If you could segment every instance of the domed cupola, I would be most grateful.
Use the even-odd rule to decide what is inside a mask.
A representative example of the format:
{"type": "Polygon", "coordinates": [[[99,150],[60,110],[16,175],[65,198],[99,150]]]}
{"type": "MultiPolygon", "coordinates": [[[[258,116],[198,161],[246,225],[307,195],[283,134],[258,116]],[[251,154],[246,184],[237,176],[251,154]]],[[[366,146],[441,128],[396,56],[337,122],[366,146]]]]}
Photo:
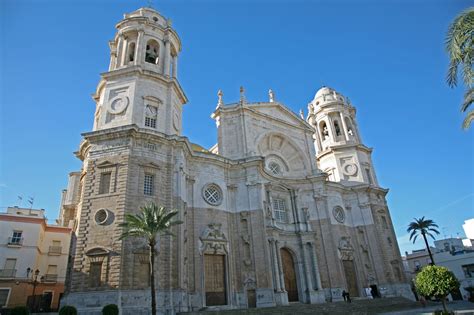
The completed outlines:
{"type": "Polygon", "coordinates": [[[341,145],[349,143],[360,142],[355,124],[355,108],[351,106],[348,100],[344,95],[329,87],[324,86],[317,91],[314,98],[308,105],[308,122],[316,128],[318,137],[318,148],[321,152],[327,149],[332,145],[341,145]]]}
{"type": "Polygon", "coordinates": [[[315,110],[317,111],[319,106],[319,108],[324,107],[333,104],[345,105],[349,105],[348,101],[347,100],[344,96],[333,89],[329,87],[324,86],[318,90],[311,104],[313,104],[315,110]]]}
{"type": "Polygon", "coordinates": [[[372,185],[377,185],[370,155],[372,151],[362,144],[358,129],[356,118],[356,110],[345,96],[330,87],[323,87],[318,90],[313,99],[308,105],[308,114],[307,121],[314,127],[315,131],[313,136],[317,150],[317,157],[318,167],[329,175],[329,180],[339,181],[363,182],[372,185]]]}

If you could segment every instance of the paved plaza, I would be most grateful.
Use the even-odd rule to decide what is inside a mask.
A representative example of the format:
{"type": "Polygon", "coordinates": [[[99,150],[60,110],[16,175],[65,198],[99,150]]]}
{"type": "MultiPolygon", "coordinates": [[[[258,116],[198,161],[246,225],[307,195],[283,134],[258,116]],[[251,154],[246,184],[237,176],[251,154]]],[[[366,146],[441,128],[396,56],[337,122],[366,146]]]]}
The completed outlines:
{"type": "MultiPolygon", "coordinates": [[[[334,314],[375,314],[396,315],[433,314],[435,310],[442,310],[442,304],[437,302],[430,302],[426,307],[422,307],[419,302],[415,302],[402,298],[384,298],[372,300],[370,299],[359,300],[355,300],[351,303],[339,302],[320,304],[307,304],[293,303],[288,306],[282,306],[269,308],[229,310],[204,310],[199,312],[179,313],[189,315],[242,315],[246,314],[259,315],[285,315],[334,314]]],[[[458,314],[474,314],[474,303],[464,301],[448,302],[448,308],[458,314]]]]}

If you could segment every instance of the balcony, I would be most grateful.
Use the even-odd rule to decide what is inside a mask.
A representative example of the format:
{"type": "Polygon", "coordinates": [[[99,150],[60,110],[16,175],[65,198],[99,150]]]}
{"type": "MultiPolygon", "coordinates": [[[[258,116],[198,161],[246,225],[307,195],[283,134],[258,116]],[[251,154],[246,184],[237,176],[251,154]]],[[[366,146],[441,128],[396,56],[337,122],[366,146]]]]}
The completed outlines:
{"type": "Polygon", "coordinates": [[[9,237],[8,240],[8,246],[11,247],[21,247],[23,244],[23,238],[13,237],[9,237]]]}
{"type": "Polygon", "coordinates": [[[0,269],[0,278],[15,278],[17,269],[0,269]]]}
{"type": "Polygon", "coordinates": [[[61,255],[62,249],[62,247],[60,246],[49,246],[48,255],[61,255]]]}
{"type": "Polygon", "coordinates": [[[41,279],[43,283],[56,283],[57,281],[58,275],[56,274],[45,274],[41,279]]]}

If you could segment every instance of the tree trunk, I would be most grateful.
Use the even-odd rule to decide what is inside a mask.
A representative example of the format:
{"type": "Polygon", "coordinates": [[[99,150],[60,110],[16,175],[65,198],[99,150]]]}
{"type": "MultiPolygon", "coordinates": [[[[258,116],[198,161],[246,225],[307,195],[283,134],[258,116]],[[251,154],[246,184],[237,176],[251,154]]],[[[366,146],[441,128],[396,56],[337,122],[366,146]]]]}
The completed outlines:
{"type": "Polygon", "coordinates": [[[157,310],[156,307],[155,283],[154,265],[155,261],[155,242],[151,240],[149,244],[150,248],[150,274],[151,302],[151,313],[152,315],[156,315],[157,310]]]}
{"type": "Polygon", "coordinates": [[[448,313],[448,310],[446,304],[446,297],[442,297],[441,299],[443,306],[444,312],[448,313]]]}
{"type": "Polygon", "coordinates": [[[435,265],[435,263],[429,246],[428,243],[425,233],[422,232],[422,235],[424,239],[426,247],[428,251],[429,256],[431,260],[431,265],[435,265]]]}

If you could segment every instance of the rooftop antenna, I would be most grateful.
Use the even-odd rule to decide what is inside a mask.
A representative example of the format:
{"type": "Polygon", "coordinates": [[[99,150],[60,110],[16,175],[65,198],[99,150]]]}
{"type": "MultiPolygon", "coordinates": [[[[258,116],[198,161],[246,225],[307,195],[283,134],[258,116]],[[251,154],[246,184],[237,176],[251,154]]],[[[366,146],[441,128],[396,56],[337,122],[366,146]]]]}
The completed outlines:
{"type": "Polygon", "coordinates": [[[31,212],[33,205],[34,201],[34,197],[29,196],[28,201],[29,205],[30,203],[29,213],[31,216],[31,212]]]}
{"type": "Polygon", "coordinates": [[[18,196],[17,197],[18,201],[17,202],[19,207],[21,207],[22,202],[23,198],[24,197],[20,195],[18,196]]]}

